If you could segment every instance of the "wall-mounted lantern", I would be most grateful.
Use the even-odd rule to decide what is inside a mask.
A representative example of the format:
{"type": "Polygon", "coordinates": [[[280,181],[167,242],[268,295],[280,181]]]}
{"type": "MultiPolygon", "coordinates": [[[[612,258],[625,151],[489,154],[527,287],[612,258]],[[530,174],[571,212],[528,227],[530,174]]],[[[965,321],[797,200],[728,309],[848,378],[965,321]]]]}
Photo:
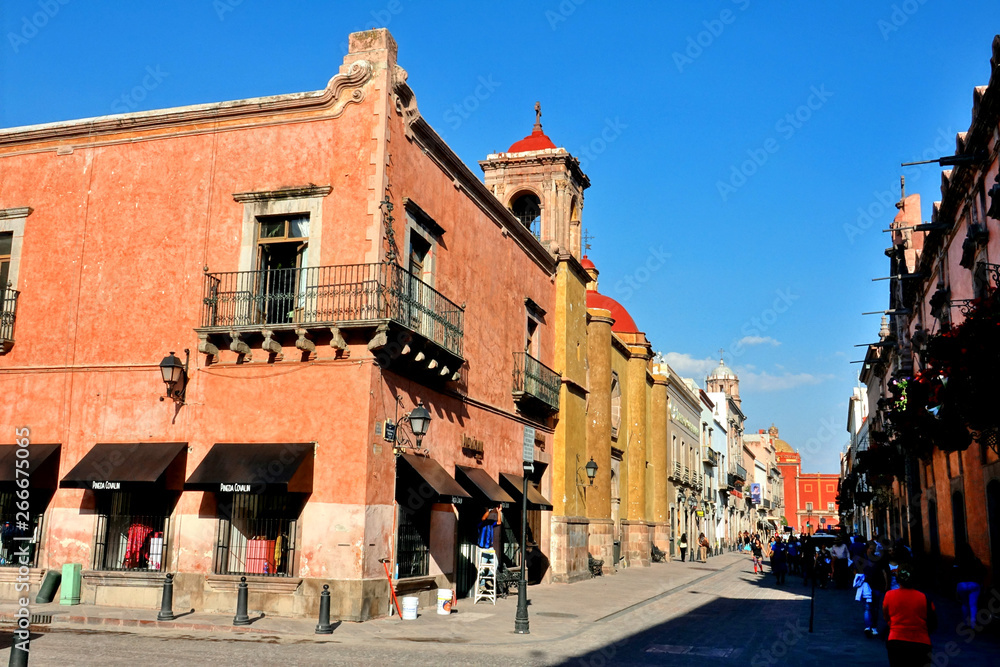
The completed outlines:
{"type": "Polygon", "coordinates": [[[182,406],[185,401],[188,368],[190,355],[189,350],[185,349],[186,358],[183,364],[173,351],[159,363],[162,379],[166,386],[166,396],[182,406]]]}

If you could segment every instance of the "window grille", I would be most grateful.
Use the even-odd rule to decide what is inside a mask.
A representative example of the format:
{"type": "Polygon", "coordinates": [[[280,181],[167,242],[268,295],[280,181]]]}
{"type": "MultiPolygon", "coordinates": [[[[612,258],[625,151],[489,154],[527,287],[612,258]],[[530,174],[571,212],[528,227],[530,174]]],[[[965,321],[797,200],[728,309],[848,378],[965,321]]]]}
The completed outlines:
{"type": "Polygon", "coordinates": [[[34,568],[37,564],[38,541],[42,531],[42,523],[43,515],[32,508],[27,512],[29,521],[24,522],[24,513],[21,514],[20,527],[18,520],[18,500],[14,491],[0,492],[0,566],[16,567],[22,565],[34,568]],[[22,562],[21,558],[26,549],[27,553],[26,562],[22,562]],[[30,535],[28,540],[20,539],[30,535]]]}
{"type": "Polygon", "coordinates": [[[270,494],[217,494],[219,522],[215,560],[213,569],[216,574],[244,574],[267,576],[291,576],[294,572],[294,566],[297,516],[301,507],[301,501],[293,494],[280,493],[270,494]]]}
{"type": "Polygon", "coordinates": [[[125,571],[159,571],[165,569],[165,561],[169,519],[165,498],[150,500],[141,495],[130,492],[118,491],[98,494],[98,514],[95,535],[93,566],[94,570],[125,571]]]}

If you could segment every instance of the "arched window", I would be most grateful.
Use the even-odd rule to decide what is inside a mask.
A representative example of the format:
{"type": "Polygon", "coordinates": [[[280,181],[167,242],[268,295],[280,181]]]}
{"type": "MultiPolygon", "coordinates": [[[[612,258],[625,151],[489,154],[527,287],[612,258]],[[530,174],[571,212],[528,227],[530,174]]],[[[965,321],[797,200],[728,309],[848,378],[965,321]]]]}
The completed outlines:
{"type": "Polygon", "coordinates": [[[511,211],[520,221],[523,225],[527,228],[538,238],[540,238],[540,212],[541,203],[538,197],[531,193],[526,193],[519,196],[511,202],[511,211]]]}
{"type": "Polygon", "coordinates": [[[619,379],[617,373],[612,372],[611,397],[611,438],[617,438],[621,420],[621,391],[619,379]]]}

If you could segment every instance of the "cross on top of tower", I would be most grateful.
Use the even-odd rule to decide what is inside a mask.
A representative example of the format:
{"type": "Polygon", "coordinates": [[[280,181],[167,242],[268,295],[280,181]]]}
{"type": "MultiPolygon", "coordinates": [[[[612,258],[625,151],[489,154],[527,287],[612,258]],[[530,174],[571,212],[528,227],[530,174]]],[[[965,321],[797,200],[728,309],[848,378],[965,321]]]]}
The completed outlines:
{"type": "Polygon", "coordinates": [[[724,360],[724,349],[720,347],[719,352],[720,358],[720,362],[724,360]]]}
{"type": "Polygon", "coordinates": [[[535,125],[533,129],[541,131],[541,108],[540,101],[536,101],[534,108],[536,115],[535,125]]]}
{"type": "Polygon", "coordinates": [[[582,239],[584,246],[584,254],[587,254],[587,251],[591,249],[590,241],[597,237],[590,234],[588,229],[585,228],[582,235],[582,239]]]}

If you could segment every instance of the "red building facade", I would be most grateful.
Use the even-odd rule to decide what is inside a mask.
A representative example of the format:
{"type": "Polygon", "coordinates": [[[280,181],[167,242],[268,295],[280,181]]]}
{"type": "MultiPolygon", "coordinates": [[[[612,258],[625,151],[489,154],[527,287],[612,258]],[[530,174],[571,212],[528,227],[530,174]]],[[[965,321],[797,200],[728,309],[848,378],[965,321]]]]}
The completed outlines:
{"type": "MultiPolygon", "coordinates": [[[[537,516],[550,508],[552,444],[560,386],[553,364],[556,275],[583,270],[574,256],[550,252],[480,181],[422,119],[388,31],[356,32],[339,73],[320,91],[4,130],[0,134],[0,234],[11,237],[6,269],[17,307],[1,331],[0,384],[9,400],[0,405],[0,424],[26,429],[32,454],[33,576],[66,563],[82,563],[84,602],[156,607],[163,571],[175,572],[175,603],[208,611],[231,609],[240,576],[251,580],[250,606],[288,615],[314,615],[323,583],[330,585],[338,618],[360,620],[387,612],[388,584],[381,559],[388,559],[396,588],[426,595],[438,586],[462,587],[483,507],[517,502],[525,433],[533,433],[536,463],[529,495],[533,563],[545,563],[550,525],[537,516]],[[187,377],[166,397],[158,361],[172,353],[187,377]],[[418,437],[414,409],[422,403],[431,415],[427,436],[418,437]]],[[[14,569],[0,567],[0,591],[13,595],[14,569]]],[[[511,511],[504,525],[515,529],[520,517],[511,511]]]]}
{"type": "Polygon", "coordinates": [[[796,532],[812,533],[820,529],[829,529],[839,525],[839,512],[837,502],[839,474],[805,473],[801,472],[801,456],[790,444],[778,437],[778,429],[773,425],[769,431],[774,440],[777,464],[780,469],[784,492],[784,516],[788,526],[796,532]]]}

